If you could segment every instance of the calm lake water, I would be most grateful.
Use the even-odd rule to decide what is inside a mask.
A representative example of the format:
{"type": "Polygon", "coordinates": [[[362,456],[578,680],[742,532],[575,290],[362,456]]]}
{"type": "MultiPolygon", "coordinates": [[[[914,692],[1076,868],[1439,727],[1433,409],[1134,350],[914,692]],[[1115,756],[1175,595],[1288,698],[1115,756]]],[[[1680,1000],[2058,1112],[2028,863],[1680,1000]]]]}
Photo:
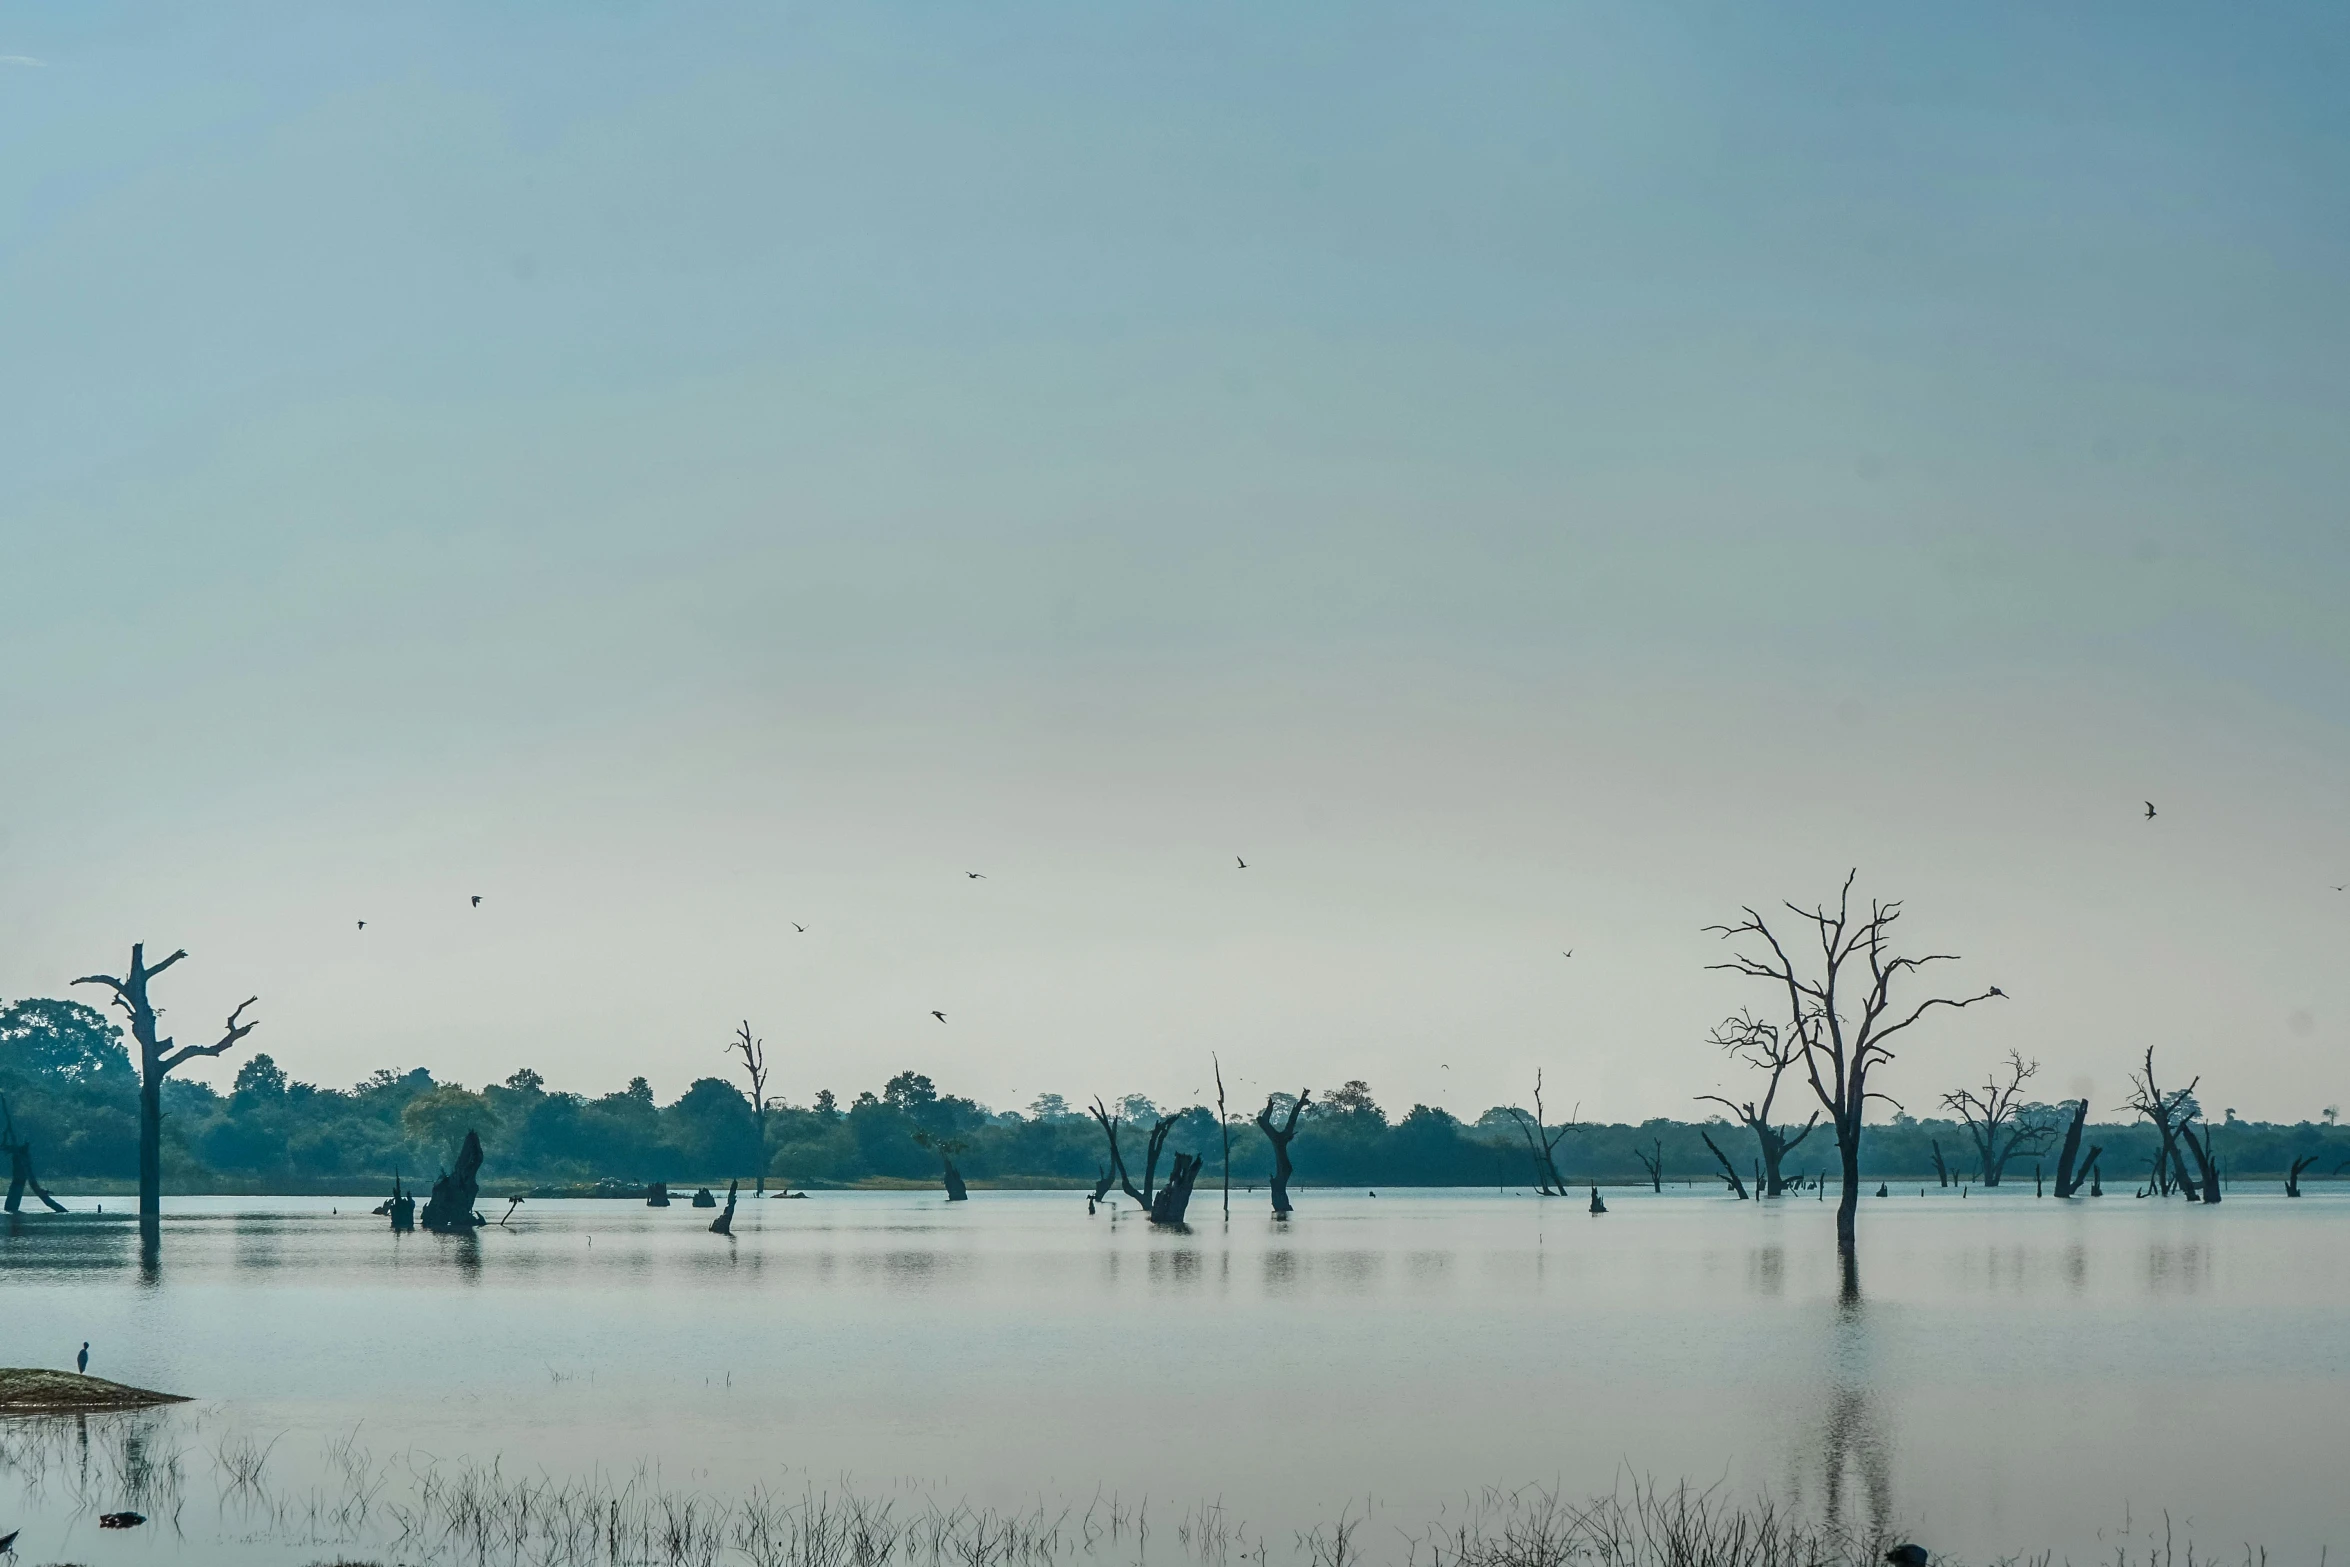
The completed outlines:
{"type": "Polygon", "coordinates": [[[195,1396],[196,1404],[134,1418],[146,1450],[183,1452],[188,1500],[176,1528],[99,1535],[108,1474],[62,1486],[53,1467],[112,1420],[0,1428],[0,1530],[23,1523],[27,1561],[313,1561],[332,1552],[283,1544],[221,1500],[229,1453],[269,1443],[268,1485],[314,1488],[353,1447],[409,1468],[497,1460],[505,1473],[622,1474],[649,1460],[665,1484],[724,1494],[763,1484],[1018,1507],[1147,1503],[1161,1520],[1210,1500],[1273,1546],[1350,1508],[1384,1526],[1446,1517],[1481,1487],[1555,1483],[1580,1496],[1632,1475],[1719,1483],[1864,1526],[1882,1520],[1965,1559],[2052,1547],[2084,1560],[2161,1520],[2231,1553],[2248,1540],[2295,1560],[2350,1547],[2350,1190],[2321,1187],[2301,1201],[2243,1191],[2215,1210],[2157,1201],[2041,1202],[2021,1191],[1896,1196],[1863,1204],[1862,1301],[1839,1302],[1829,1203],[1740,1204],[1702,1191],[1610,1192],[1605,1217],[1572,1200],[1451,1192],[1301,1193],[1298,1219],[1276,1228],[1250,1195],[1227,1227],[1203,1192],[1188,1235],[1086,1214],[1082,1193],[842,1194],[745,1204],[730,1243],[691,1208],[542,1200],[475,1239],[391,1234],[347,1198],[172,1200],[156,1265],[145,1268],[135,1228],[116,1216],[29,1219],[0,1242],[0,1363],[66,1365],[86,1337],[95,1374],[195,1396]]]}

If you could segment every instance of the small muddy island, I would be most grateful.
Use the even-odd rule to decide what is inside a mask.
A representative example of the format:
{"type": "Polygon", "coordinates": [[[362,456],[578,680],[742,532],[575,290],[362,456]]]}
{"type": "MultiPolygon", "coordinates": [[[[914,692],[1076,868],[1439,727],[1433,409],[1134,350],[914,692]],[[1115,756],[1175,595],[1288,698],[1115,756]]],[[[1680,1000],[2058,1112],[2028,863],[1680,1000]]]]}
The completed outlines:
{"type": "Polygon", "coordinates": [[[138,1388],[72,1372],[41,1369],[0,1367],[0,1417],[15,1415],[90,1412],[131,1409],[189,1401],[181,1396],[138,1388]]]}

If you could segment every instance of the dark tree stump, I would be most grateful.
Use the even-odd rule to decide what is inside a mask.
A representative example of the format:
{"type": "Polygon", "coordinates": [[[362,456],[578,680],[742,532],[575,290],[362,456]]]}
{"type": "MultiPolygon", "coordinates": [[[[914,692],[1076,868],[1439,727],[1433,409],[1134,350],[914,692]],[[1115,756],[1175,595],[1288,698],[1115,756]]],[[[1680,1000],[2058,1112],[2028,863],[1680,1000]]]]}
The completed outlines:
{"type": "Polygon", "coordinates": [[[951,1158],[942,1153],[943,1180],[948,1202],[968,1201],[968,1193],[964,1179],[951,1158]]]}
{"type": "Polygon", "coordinates": [[[646,1203],[647,1207],[670,1207],[670,1199],[665,1182],[651,1182],[647,1188],[646,1203]]]}
{"type": "Polygon", "coordinates": [[[1166,1185],[1155,1194],[1150,1205],[1150,1220],[1154,1225],[1179,1226],[1184,1223],[1188,1203],[1197,1177],[1203,1165],[1202,1157],[1177,1152],[1166,1185]]]}
{"type": "Polygon", "coordinates": [[[731,1224],[736,1210],[739,1181],[731,1182],[723,1213],[709,1225],[711,1232],[731,1237],[731,1224]]]}
{"type": "Polygon", "coordinates": [[[714,1208],[718,1206],[717,1200],[709,1188],[705,1187],[697,1190],[691,1200],[691,1206],[698,1209],[714,1208]]]}
{"type": "Polygon", "coordinates": [[[423,1228],[434,1233],[466,1233],[487,1222],[473,1209],[478,1197],[477,1179],[483,1156],[478,1133],[468,1129],[453,1172],[445,1173],[435,1182],[421,1217],[423,1228]]]}

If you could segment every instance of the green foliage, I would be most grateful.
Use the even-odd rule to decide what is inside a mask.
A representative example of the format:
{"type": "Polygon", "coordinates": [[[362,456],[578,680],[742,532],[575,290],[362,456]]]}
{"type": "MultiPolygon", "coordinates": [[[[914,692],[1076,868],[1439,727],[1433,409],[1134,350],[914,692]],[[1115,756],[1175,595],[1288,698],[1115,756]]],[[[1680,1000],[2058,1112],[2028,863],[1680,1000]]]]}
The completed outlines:
{"type": "MultiPolygon", "coordinates": [[[[163,1084],[166,1177],[178,1190],[228,1185],[375,1189],[396,1170],[418,1179],[448,1165],[468,1128],[482,1133],[495,1179],[522,1182],[713,1182],[762,1174],[797,1186],[939,1180],[938,1145],[956,1147],[956,1163],[973,1183],[1090,1185],[1106,1154],[1100,1129],[1059,1094],[1040,1094],[1025,1114],[999,1115],[909,1069],[843,1107],[830,1089],[806,1106],[778,1105],[769,1115],[764,1149],[748,1098],[723,1078],[701,1078],[664,1106],[642,1076],[599,1098],[553,1090],[527,1066],[478,1089],[436,1081],[426,1070],[380,1070],[345,1091],[297,1081],[265,1053],[240,1063],[229,1095],[175,1076],[163,1084]]],[[[124,1180],[136,1174],[137,1080],[119,1033],[102,1014],[72,1001],[28,1000],[0,1010],[0,1086],[46,1177],[124,1180]]],[[[1300,1186],[1385,1187],[1468,1185],[1530,1190],[1534,1172],[1518,1123],[1500,1106],[1471,1121],[1422,1103],[1392,1117],[1361,1079],[1315,1093],[1292,1150],[1300,1186]]],[[[1638,1125],[1585,1125],[1559,1143],[1558,1162],[1570,1181],[1644,1181],[1634,1150],[1662,1144],[1666,1181],[1715,1185],[1714,1163],[1692,1122],[1655,1120],[1638,1125]]],[[[2350,1157],[2350,1130],[2315,1119],[2292,1127],[2233,1122],[2216,1128],[2217,1155],[2233,1179],[2268,1178],[2301,1154],[2319,1155],[2316,1180],[2350,1157]]],[[[1902,1118],[1868,1130],[1861,1156],[1866,1180],[1930,1181],[1935,1139],[1954,1170],[1971,1168],[1971,1146],[1958,1123],[1902,1118]]],[[[2148,1126],[2091,1125],[2108,1187],[2125,1192],[2142,1178],[2155,1141],[2148,1126]]],[[[1219,1182],[1223,1143],[1213,1110],[1195,1105],[1175,1113],[1167,1151],[1201,1154],[1206,1188],[1219,1182]]],[[[1263,1186],[1272,1154],[1250,1119],[1256,1107],[1235,1105],[1231,1139],[1234,1185],[1263,1186]]],[[[1137,1159],[1160,1108],[1138,1093],[1118,1100],[1129,1159],[1137,1159]]],[[[1789,1178],[1833,1167],[1833,1145],[1817,1132],[1790,1161],[1789,1178]]],[[[1717,1118],[1705,1126],[1742,1169],[1755,1157],[1750,1134],[1717,1118]]],[[[2030,1182],[2028,1159],[2009,1171],[2011,1181],[2030,1182]]]]}

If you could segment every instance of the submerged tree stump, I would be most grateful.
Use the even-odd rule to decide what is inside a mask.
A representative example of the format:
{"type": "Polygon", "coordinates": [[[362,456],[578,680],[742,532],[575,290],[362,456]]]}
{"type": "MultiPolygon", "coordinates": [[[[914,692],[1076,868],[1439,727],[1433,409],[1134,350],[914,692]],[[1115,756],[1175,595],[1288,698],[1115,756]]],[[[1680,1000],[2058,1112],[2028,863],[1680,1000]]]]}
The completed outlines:
{"type": "Polygon", "coordinates": [[[1200,1156],[1177,1152],[1166,1185],[1155,1194],[1150,1205],[1150,1219],[1154,1225],[1179,1226],[1184,1223],[1187,1207],[1195,1182],[1204,1162],[1200,1156]]]}
{"type": "Polygon", "coordinates": [[[455,1170],[444,1174],[435,1182],[421,1217],[423,1228],[434,1233],[467,1233],[487,1223],[473,1208],[478,1198],[477,1176],[484,1157],[477,1132],[469,1129],[459,1153],[455,1170]]]}
{"type": "Polygon", "coordinates": [[[711,1232],[731,1237],[731,1224],[736,1211],[739,1181],[730,1181],[730,1186],[723,1213],[709,1225],[711,1232]]]}
{"type": "Polygon", "coordinates": [[[647,1188],[646,1203],[647,1207],[666,1207],[670,1205],[670,1199],[665,1182],[651,1182],[647,1188]]]}
{"type": "Polygon", "coordinates": [[[4,1211],[12,1215],[20,1211],[23,1193],[28,1189],[53,1212],[64,1213],[67,1209],[45,1189],[35,1175],[32,1163],[30,1141],[17,1136],[5,1097],[0,1095],[0,1148],[5,1148],[10,1163],[10,1176],[4,1211]]]}
{"type": "Polygon", "coordinates": [[[698,1209],[707,1208],[714,1208],[718,1206],[716,1198],[709,1188],[705,1187],[697,1190],[691,1200],[691,1206],[698,1209]]]}

